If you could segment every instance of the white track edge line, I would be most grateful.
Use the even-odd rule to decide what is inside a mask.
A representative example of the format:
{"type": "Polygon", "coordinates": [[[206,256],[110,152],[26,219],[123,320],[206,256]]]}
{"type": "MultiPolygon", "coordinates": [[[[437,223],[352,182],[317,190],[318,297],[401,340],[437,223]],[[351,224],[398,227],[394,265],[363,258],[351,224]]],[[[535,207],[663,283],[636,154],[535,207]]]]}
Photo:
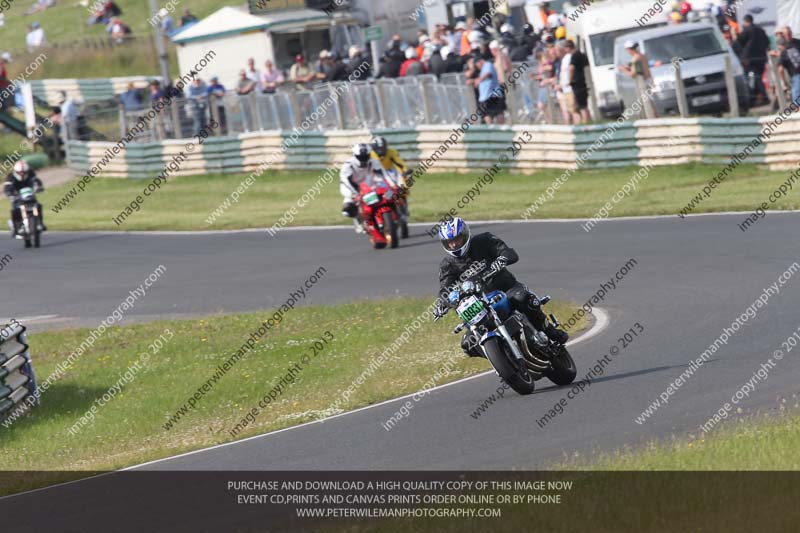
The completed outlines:
{"type": "MultiPolygon", "coordinates": [[[[71,481],[56,484],[6,496],[0,496],[0,501],[16,497],[65,486],[113,474],[117,472],[130,471],[146,466],[199,453],[233,445],[289,431],[314,424],[320,424],[332,419],[346,416],[410,397],[423,391],[409,394],[328,417],[324,419],[312,421],[235,441],[225,443],[147,462],[117,470],[71,481]]],[[[603,308],[594,307],[591,313],[595,318],[595,322],[589,330],[568,342],[566,346],[572,346],[595,337],[609,326],[610,320],[608,313],[603,308]]],[[[426,393],[448,387],[491,374],[491,370],[428,389],[426,393]]]]}
{"type": "MultiPolygon", "coordinates": [[[[121,469],[121,471],[132,470],[145,466],[210,450],[294,430],[315,424],[322,424],[328,421],[406,399],[414,396],[422,392],[428,393],[478,378],[495,372],[491,370],[485,372],[433,387],[424,391],[418,391],[345,412],[321,419],[312,421],[235,441],[220,444],[209,447],[155,460],[121,469]]],[[[596,321],[589,330],[567,343],[568,347],[590,339],[603,331],[611,323],[608,314],[604,309],[596,307],[591,311],[596,321]]]]}
{"type": "MultiPolygon", "coordinates": [[[[51,233],[110,235],[156,235],[165,236],[184,235],[188,236],[197,235],[216,235],[266,232],[269,228],[248,228],[244,229],[220,230],[197,230],[177,231],[173,230],[153,231],[111,231],[107,230],[95,231],[55,231],[51,233]]],[[[575,223],[584,222],[590,219],[582,218],[549,218],[547,219],[513,219],[481,220],[469,221],[473,224],[507,224],[546,223],[575,223]]],[[[289,232],[323,230],[353,230],[352,225],[322,225],[318,226],[291,226],[280,229],[277,233],[289,232]]],[[[613,217],[600,220],[598,224],[609,222],[616,222],[667,219],[678,218],[677,213],[667,215],[647,215],[620,217],[613,217]]],[[[701,213],[684,215],[688,219],[702,217],[744,215],[752,215],[752,211],[728,211],[724,212],[701,213]]],[[[783,215],[800,213],[800,210],[778,210],[769,212],[769,214],[783,215]]],[[[419,222],[409,224],[410,227],[431,227],[437,222],[419,222]]]]}

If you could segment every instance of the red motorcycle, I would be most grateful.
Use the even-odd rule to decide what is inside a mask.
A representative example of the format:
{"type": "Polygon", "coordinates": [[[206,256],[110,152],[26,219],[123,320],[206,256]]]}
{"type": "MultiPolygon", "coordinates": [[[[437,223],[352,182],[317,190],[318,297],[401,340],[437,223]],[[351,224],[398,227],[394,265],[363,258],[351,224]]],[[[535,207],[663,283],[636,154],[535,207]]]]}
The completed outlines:
{"type": "Polygon", "coordinates": [[[360,193],[357,199],[359,206],[362,224],[375,249],[381,249],[386,247],[397,248],[399,244],[398,231],[400,219],[397,206],[396,191],[383,181],[376,181],[374,187],[363,181],[360,186],[360,193]]]}

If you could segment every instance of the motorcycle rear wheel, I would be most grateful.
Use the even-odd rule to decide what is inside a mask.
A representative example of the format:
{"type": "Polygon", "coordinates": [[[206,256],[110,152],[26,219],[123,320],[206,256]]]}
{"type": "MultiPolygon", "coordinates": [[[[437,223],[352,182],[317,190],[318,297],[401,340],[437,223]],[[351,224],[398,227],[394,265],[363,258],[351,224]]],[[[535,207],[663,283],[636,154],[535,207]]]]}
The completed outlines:
{"type": "Polygon", "coordinates": [[[512,362],[513,354],[509,353],[502,340],[495,337],[489,339],[483,344],[483,348],[492,365],[506,384],[507,383],[515,392],[521,395],[528,395],[535,391],[535,381],[524,365],[520,368],[512,362]]]}

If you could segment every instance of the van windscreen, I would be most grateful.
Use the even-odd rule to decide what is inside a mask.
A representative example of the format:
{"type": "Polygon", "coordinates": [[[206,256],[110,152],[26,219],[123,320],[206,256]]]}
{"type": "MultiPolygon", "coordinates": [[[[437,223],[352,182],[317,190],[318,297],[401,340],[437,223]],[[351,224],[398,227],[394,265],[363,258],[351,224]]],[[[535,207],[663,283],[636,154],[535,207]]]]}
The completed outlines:
{"type": "Polygon", "coordinates": [[[651,39],[644,41],[644,51],[650,62],[670,63],[673,58],[681,58],[688,60],[718,54],[725,51],[716,35],[712,29],[702,29],[683,33],[679,33],[651,39]]]}
{"type": "MultiPolygon", "coordinates": [[[[614,46],[616,38],[642,29],[641,27],[635,26],[633,27],[615,30],[603,33],[594,34],[589,36],[595,66],[602,66],[612,64],[614,60],[614,46]]],[[[660,23],[647,26],[648,29],[667,25],[665,23],[660,23]]]]}

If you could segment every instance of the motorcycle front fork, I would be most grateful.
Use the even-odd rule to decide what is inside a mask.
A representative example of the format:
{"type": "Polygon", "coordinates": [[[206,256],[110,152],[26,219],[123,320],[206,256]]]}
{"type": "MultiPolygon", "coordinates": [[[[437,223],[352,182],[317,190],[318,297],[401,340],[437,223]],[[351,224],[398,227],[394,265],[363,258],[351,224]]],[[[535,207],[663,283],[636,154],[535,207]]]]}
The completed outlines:
{"type": "MultiPolygon", "coordinates": [[[[20,208],[22,219],[22,226],[27,234],[31,234],[30,219],[28,216],[27,209],[23,204],[20,208]]],[[[33,215],[35,219],[40,220],[40,218],[38,210],[38,206],[33,206],[33,215]]]]}

